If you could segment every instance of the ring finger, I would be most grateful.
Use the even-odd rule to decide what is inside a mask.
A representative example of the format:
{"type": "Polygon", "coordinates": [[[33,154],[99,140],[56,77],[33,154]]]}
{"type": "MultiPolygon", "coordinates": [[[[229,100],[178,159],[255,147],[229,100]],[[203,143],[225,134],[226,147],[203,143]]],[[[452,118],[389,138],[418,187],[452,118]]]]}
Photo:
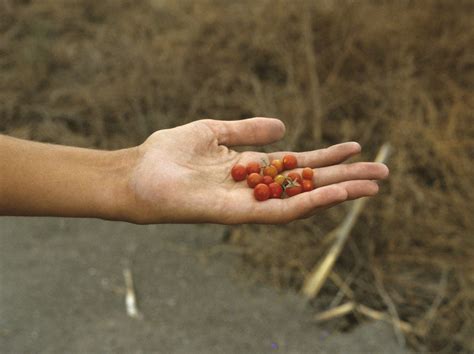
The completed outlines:
{"type": "MultiPolygon", "coordinates": [[[[336,183],[354,180],[377,180],[386,178],[389,173],[387,166],[381,163],[365,162],[358,162],[360,163],[344,164],[314,169],[314,175],[313,179],[315,187],[320,187],[336,183]]],[[[301,173],[302,169],[295,169],[294,171],[301,173]]]]}

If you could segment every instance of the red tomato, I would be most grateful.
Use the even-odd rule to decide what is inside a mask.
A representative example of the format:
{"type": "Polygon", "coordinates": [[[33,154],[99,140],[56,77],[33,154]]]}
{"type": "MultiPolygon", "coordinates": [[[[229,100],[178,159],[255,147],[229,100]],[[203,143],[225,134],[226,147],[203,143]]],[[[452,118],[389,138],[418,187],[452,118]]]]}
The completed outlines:
{"type": "Polygon", "coordinates": [[[302,181],[302,178],[300,174],[296,172],[292,172],[288,174],[288,178],[296,182],[301,185],[302,181]]]}
{"type": "Polygon", "coordinates": [[[247,178],[247,183],[249,187],[254,188],[257,184],[262,183],[263,177],[263,176],[257,173],[251,173],[247,178]]]}
{"type": "Polygon", "coordinates": [[[292,197],[293,196],[301,193],[302,191],[302,186],[298,185],[289,185],[285,190],[286,193],[288,197],[292,197]]]}
{"type": "Polygon", "coordinates": [[[254,195],[257,201],[263,201],[269,199],[270,195],[270,190],[268,185],[261,183],[257,185],[254,190],[254,195]]]}
{"type": "Polygon", "coordinates": [[[262,184],[263,183],[269,185],[274,182],[272,177],[270,176],[263,176],[262,184]]]}
{"type": "Polygon", "coordinates": [[[293,169],[297,167],[297,160],[295,156],[293,155],[285,155],[282,160],[283,164],[285,170],[289,170],[293,169]]]}
{"type": "Polygon", "coordinates": [[[304,180],[305,179],[312,180],[314,173],[312,169],[308,167],[305,167],[302,172],[302,176],[304,180]]]}
{"type": "Polygon", "coordinates": [[[313,181],[308,179],[304,179],[302,183],[302,188],[304,192],[306,192],[310,191],[314,189],[314,185],[313,181]]]}
{"type": "Polygon", "coordinates": [[[247,169],[247,174],[256,173],[260,173],[261,166],[260,165],[258,162],[250,162],[247,164],[246,171],[247,169]]]}
{"type": "Polygon", "coordinates": [[[272,165],[267,165],[269,166],[265,166],[263,170],[263,174],[268,176],[275,177],[278,173],[278,171],[276,167],[272,165]]]}
{"type": "Polygon", "coordinates": [[[238,164],[234,166],[233,166],[231,170],[231,174],[233,179],[236,181],[241,181],[245,179],[247,175],[246,168],[242,165],[238,164]]]}
{"type": "Polygon", "coordinates": [[[273,198],[281,198],[282,192],[283,194],[283,189],[281,185],[275,182],[274,182],[270,184],[269,185],[270,193],[270,197],[273,198]]]}
{"type": "Polygon", "coordinates": [[[278,159],[271,161],[271,165],[275,166],[276,170],[277,168],[278,173],[282,172],[284,167],[282,161],[278,159]]]}

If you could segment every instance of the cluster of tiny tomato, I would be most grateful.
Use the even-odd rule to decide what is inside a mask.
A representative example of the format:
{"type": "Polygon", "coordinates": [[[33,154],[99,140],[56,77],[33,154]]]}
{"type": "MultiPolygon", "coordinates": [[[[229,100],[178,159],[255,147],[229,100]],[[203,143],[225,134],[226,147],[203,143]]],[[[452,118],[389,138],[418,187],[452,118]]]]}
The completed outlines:
{"type": "Polygon", "coordinates": [[[305,167],[300,174],[296,172],[291,172],[286,176],[280,173],[286,170],[291,170],[297,168],[297,158],[293,155],[285,155],[282,160],[277,159],[268,164],[264,160],[262,165],[257,162],[251,162],[246,165],[236,164],[231,171],[231,175],[235,181],[242,181],[246,179],[249,187],[254,189],[255,200],[262,201],[272,198],[282,198],[284,194],[289,197],[305,192],[310,191],[314,189],[313,175],[313,171],[310,167],[305,167]]]}

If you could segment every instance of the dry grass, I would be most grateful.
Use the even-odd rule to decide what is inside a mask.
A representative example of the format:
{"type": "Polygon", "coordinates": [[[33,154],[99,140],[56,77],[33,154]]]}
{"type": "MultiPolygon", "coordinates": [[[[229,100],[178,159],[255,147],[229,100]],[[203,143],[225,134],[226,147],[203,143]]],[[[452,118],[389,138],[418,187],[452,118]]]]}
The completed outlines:
{"type": "MultiPolygon", "coordinates": [[[[406,338],[418,350],[445,351],[473,351],[474,315],[473,215],[474,97],[474,29],[470,21],[474,6],[473,1],[329,1],[252,1],[226,2],[214,1],[50,0],[36,1],[4,0],[0,2],[0,130],[21,137],[85,146],[115,148],[140,142],[154,130],[205,117],[228,119],[261,115],[281,117],[289,127],[287,139],[272,148],[311,149],[346,140],[357,140],[364,146],[363,158],[371,160],[380,144],[388,140],[395,149],[390,164],[392,174],[378,198],[368,203],[331,278],[349,280],[350,293],[342,293],[332,281],[325,285],[315,306],[321,309],[340,304],[347,298],[378,311],[389,312],[385,299],[388,295],[400,318],[418,330],[406,338]]],[[[245,264],[261,279],[283,287],[301,287],[304,275],[315,265],[323,249],[324,235],[342,220],[345,208],[336,208],[322,216],[283,227],[246,226],[236,229],[231,240],[243,247],[245,264]]],[[[356,314],[336,320],[339,328],[349,327],[361,319],[356,314]]]]}

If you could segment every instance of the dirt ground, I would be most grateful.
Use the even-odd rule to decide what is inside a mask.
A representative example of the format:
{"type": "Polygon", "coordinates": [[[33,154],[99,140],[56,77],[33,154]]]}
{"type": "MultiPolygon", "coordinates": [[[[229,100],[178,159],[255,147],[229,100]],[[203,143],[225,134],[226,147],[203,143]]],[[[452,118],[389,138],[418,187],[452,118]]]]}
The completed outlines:
{"type": "Polygon", "coordinates": [[[361,326],[354,332],[342,334],[327,332],[315,324],[305,302],[296,294],[250,284],[238,274],[237,258],[232,252],[222,251],[221,240],[226,229],[220,226],[173,225],[143,226],[84,219],[20,218],[1,218],[0,224],[0,351],[4,353],[77,353],[108,352],[147,353],[153,352],[174,353],[260,353],[273,352],[296,353],[407,353],[397,345],[391,328],[383,323],[371,323],[361,326]],[[139,307],[144,319],[132,319],[126,315],[124,301],[124,283],[122,271],[127,265],[132,269],[139,307]]]}

